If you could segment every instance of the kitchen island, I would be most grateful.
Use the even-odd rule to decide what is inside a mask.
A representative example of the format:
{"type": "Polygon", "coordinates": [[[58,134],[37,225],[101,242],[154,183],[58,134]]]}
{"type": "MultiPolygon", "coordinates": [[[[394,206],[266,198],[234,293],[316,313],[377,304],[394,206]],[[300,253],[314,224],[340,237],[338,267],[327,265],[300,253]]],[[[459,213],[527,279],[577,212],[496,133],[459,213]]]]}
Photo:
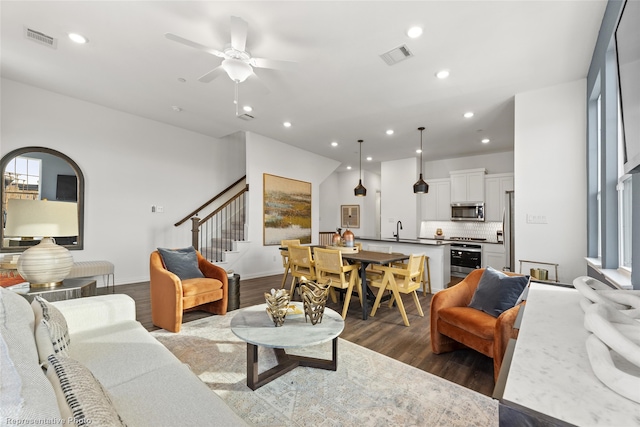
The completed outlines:
{"type": "Polygon", "coordinates": [[[409,255],[412,254],[425,255],[429,257],[429,262],[431,281],[431,292],[434,293],[444,289],[451,280],[450,243],[446,241],[431,239],[397,239],[382,238],[356,237],[355,241],[361,243],[363,250],[369,250],[369,245],[380,246],[390,246],[392,252],[397,252],[409,255]]]}

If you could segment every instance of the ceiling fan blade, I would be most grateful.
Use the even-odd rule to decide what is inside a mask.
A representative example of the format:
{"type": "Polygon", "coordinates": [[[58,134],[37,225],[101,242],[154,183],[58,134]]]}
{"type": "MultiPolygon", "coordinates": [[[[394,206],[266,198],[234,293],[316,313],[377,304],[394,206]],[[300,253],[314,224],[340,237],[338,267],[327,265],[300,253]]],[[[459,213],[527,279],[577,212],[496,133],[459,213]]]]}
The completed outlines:
{"type": "Polygon", "coordinates": [[[260,68],[264,68],[282,70],[295,70],[297,67],[297,63],[293,61],[275,60],[266,59],[262,58],[252,58],[250,62],[255,67],[260,68]]]}
{"type": "Polygon", "coordinates": [[[198,77],[198,81],[205,83],[207,83],[215,79],[220,76],[220,75],[225,74],[225,70],[220,66],[219,66],[210,71],[199,78],[198,77]]]}
{"type": "Polygon", "coordinates": [[[241,18],[233,16],[231,16],[231,46],[235,49],[239,51],[245,51],[246,47],[246,41],[248,29],[248,23],[241,18]]]}
{"type": "Polygon", "coordinates": [[[171,33],[166,33],[165,36],[168,39],[182,44],[211,54],[220,57],[225,57],[224,53],[184,38],[171,33]]]}

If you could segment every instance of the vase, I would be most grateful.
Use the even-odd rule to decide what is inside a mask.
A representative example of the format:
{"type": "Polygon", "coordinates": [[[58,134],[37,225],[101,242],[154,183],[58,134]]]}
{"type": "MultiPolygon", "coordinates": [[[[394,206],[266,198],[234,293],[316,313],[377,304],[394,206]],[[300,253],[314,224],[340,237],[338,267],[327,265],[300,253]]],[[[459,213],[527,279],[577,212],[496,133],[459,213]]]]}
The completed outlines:
{"type": "Polygon", "coordinates": [[[330,280],[324,285],[309,281],[304,282],[301,286],[301,290],[305,317],[305,322],[309,319],[313,325],[321,322],[330,288],[331,280],[330,280]]]}
{"type": "Polygon", "coordinates": [[[354,247],[354,234],[348,228],[343,234],[344,246],[349,247],[354,247]]]}
{"type": "Polygon", "coordinates": [[[266,308],[267,313],[274,323],[276,327],[282,326],[284,322],[290,300],[289,293],[284,289],[276,290],[272,288],[271,293],[264,293],[267,307],[266,308]]]}

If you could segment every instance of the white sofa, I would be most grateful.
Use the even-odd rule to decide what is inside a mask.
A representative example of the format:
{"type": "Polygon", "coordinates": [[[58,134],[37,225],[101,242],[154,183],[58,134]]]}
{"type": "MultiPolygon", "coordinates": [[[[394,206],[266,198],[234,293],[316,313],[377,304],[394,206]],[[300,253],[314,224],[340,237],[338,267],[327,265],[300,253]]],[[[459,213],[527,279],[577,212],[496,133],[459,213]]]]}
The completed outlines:
{"type": "MultiPolygon", "coordinates": [[[[186,366],[153,337],[135,319],[135,302],[127,295],[106,295],[51,303],[63,314],[68,326],[70,341],[68,356],[88,368],[110,396],[111,404],[124,423],[130,427],[153,426],[226,426],[247,425],[244,421],[237,415],[186,366]]],[[[49,381],[39,361],[37,341],[34,337],[34,311],[25,298],[9,290],[0,288],[0,425],[64,424],[64,409],[59,403],[61,397],[56,398],[55,381],[49,381]]]]}

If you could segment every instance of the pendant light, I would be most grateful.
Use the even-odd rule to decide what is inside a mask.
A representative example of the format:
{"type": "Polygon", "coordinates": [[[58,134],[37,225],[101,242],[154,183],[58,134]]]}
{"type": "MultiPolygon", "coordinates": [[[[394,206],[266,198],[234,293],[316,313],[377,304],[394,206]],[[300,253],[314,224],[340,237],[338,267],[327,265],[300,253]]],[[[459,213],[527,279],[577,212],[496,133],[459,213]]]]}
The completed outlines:
{"type": "Polygon", "coordinates": [[[354,190],[354,195],[358,197],[362,197],[366,196],[366,192],[367,192],[366,188],[362,185],[362,151],[361,149],[363,140],[358,140],[358,141],[360,145],[360,176],[359,183],[355,189],[354,190]]]}
{"type": "Polygon", "coordinates": [[[420,132],[420,172],[419,179],[413,186],[413,192],[417,194],[421,194],[428,193],[429,186],[423,179],[423,175],[422,171],[423,165],[422,157],[423,145],[423,132],[425,129],[425,127],[419,127],[418,129],[420,132]]]}

